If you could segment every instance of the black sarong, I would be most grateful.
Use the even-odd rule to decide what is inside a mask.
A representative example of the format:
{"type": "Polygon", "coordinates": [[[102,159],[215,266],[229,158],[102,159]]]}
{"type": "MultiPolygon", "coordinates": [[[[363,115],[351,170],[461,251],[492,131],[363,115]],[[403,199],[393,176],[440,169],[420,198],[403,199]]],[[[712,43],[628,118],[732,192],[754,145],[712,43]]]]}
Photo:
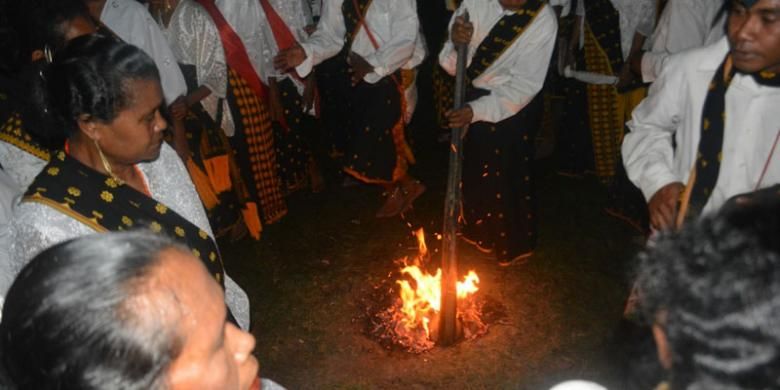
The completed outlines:
{"type": "MultiPolygon", "coordinates": [[[[534,251],[537,241],[536,205],[533,184],[534,139],[541,124],[543,105],[542,95],[537,95],[530,103],[515,115],[497,123],[477,122],[470,125],[464,141],[463,186],[464,220],[462,234],[467,241],[474,243],[484,250],[491,250],[499,261],[509,261],[519,256],[534,251]]],[[[489,92],[482,90],[475,90],[469,100],[489,92]]]]}

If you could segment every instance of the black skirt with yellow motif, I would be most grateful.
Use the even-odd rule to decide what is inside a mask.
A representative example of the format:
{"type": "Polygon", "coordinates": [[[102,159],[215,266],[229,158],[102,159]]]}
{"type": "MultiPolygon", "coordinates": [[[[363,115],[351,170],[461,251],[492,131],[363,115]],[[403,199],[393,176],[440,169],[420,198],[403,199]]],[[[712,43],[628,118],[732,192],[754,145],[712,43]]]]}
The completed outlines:
{"type": "Polygon", "coordinates": [[[308,140],[314,126],[314,119],[305,112],[304,101],[293,82],[288,78],[277,83],[284,112],[285,123],[273,122],[278,170],[286,194],[302,189],[308,185],[309,175],[309,164],[311,157],[311,150],[308,140]]]}
{"type": "Polygon", "coordinates": [[[537,242],[537,217],[533,183],[534,139],[541,124],[543,104],[542,95],[537,95],[528,105],[515,115],[497,123],[477,122],[470,125],[464,141],[463,184],[463,214],[465,220],[462,227],[462,236],[468,242],[478,245],[481,250],[493,252],[498,261],[508,261],[533,251],[537,242]]]}
{"type": "Polygon", "coordinates": [[[288,212],[282,188],[282,182],[279,176],[274,141],[274,137],[270,118],[264,98],[255,94],[244,79],[231,68],[228,73],[229,81],[227,99],[234,122],[235,128],[235,135],[229,139],[237,161],[251,197],[259,201],[259,210],[263,224],[270,224],[278,221],[288,212]]]}
{"type": "Polygon", "coordinates": [[[389,183],[397,180],[405,175],[409,164],[415,161],[405,138],[403,95],[398,83],[393,77],[388,76],[373,84],[364,81],[357,84],[352,91],[352,118],[350,139],[344,161],[344,170],[354,177],[367,183],[389,183]]]}

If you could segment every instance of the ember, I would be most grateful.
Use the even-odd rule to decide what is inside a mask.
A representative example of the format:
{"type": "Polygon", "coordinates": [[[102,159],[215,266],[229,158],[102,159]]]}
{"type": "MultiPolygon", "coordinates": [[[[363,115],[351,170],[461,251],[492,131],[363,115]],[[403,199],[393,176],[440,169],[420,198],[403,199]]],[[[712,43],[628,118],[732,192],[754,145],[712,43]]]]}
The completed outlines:
{"type": "MultiPolygon", "coordinates": [[[[432,275],[424,270],[429,258],[423,228],[415,232],[419,246],[419,253],[410,261],[408,257],[398,260],[403,266],[400,271],[401,280],[396,280],[398,294],[392,301],[391,305],[375,315],[371,332],[380,339],[412,352],[419,353],[430,349],[434,346],[437,335],[441,297],[441,268],[432,275]]],[[[478,289],[479,277],[472,269],[457,285],[458,309],[458,324],[464,339],[469,339],[482,335],[487,331],[487,325],[481,320],[482,306],[474,298],[478,289]]]]}

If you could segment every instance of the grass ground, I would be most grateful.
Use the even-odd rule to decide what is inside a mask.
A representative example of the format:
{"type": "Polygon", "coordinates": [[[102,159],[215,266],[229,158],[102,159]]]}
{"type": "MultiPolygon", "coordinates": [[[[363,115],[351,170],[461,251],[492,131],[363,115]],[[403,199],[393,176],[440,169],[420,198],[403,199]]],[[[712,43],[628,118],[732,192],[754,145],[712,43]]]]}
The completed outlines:
{"type": "Polygon", "coordinates": [[[545,389],[566,378],[586,378],[610,385],[618,382],[612,333],[619,323],[627,289],[626,276],[640,241],[630,228],[602,212],[606,199],[605,190],[592,178],[574,179],[556,175],[551,160],[541,160],[538,167],[538,194],[540,202],[540,244],[532,259],[525,264],[500,269],[495,262],[464,244],[460,246],[461,269],[474,268],[482,276],[481,291],[507,306],[508,322],[492,327],[486,336],[445,349],[438,348],[420,355],[386,350],[362,333],[360,300],[395,267],[393,260],[416,251],[410,227],[424,226],[430,233],[440,231],[446,172],[446,146],[431,141],[432,136],[423,134],[416,146],[420,160],[413,172],[429,186],[407,219],[377,219],[373,215],[380,202],[378,190],[370,187],[340,188],[336,176],[330,176],[331,187],[319,194],[299,193],[289,199],[290,214],[278,224],[267,227],[260,242],[222,243],[227,270],[249,293],[253,308],[253,331],[258,341],[257,348],[262,374],[292,389],[432,389],[443,388],[476,389],[545,389]]]}

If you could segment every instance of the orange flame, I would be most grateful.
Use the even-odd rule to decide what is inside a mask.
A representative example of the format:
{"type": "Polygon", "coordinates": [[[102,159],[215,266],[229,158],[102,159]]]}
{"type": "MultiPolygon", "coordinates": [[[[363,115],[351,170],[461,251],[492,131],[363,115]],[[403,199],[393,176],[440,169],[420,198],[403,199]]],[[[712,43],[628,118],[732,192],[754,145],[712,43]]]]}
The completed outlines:
{"type": "MultiPolygon", "coordinates": [[[[414,286],[407,280],[399,280],[401,305],[399,309],[403,315],[401,322],[406,330],[411,332],[422,327],[428,339],[431,335],[431,323],[437,320],[441,302],[441,282],[442,272],[440,268],[432,275],[424,271],[417,265],[403,267],[401,274],[410,276],[414,281],[414,286]]],[[[471,269],[461,282],[457,282],[457,298],[462,300],[478,291],[479,276],[471,269]]],[[[422,228],[414,232],[418,240],[419,251],[418,262],[427,255],[427,249],[424,232],[422,228]]]]}
{"type": "Polygon", "coordinates": [[[427,256],[428,252],[427,245],[426,245],[424,229],[422,227],[414,232],[414,233],[418,241],[419,254],[417,255],[421,258],[427,256]]]}

